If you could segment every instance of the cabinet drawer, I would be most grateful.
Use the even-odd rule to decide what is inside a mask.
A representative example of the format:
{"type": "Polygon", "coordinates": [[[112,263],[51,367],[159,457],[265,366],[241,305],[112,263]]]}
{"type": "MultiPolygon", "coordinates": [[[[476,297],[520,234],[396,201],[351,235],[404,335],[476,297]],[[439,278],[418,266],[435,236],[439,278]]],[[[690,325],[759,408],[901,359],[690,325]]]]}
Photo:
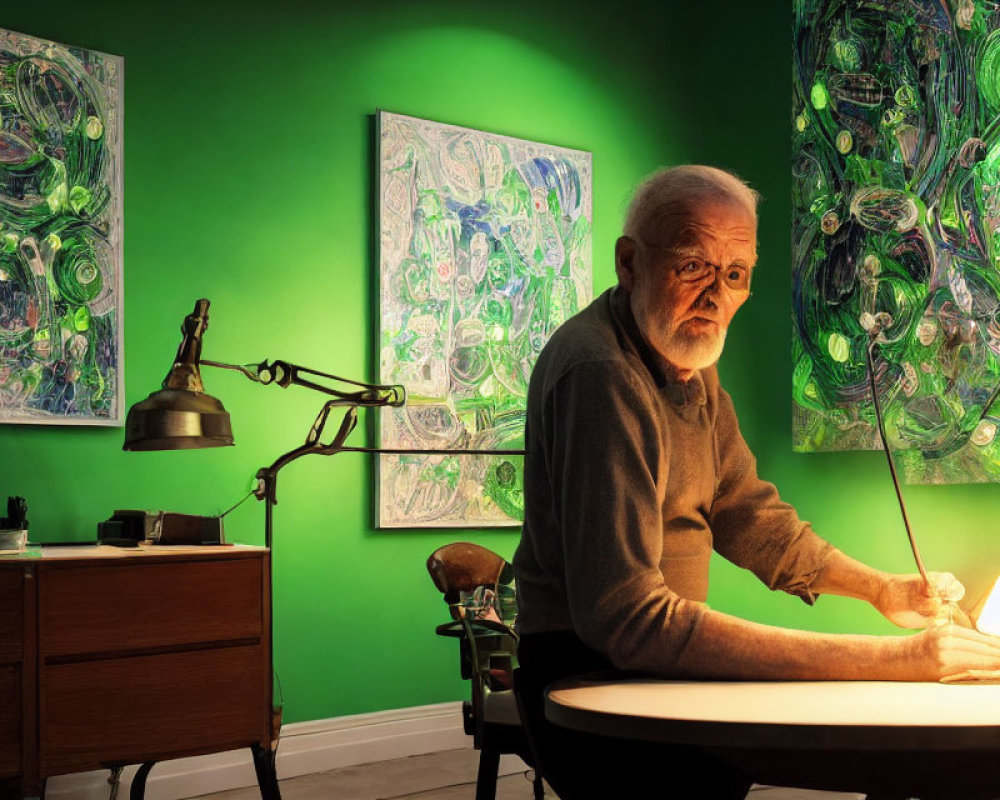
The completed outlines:
{"type": "Polygon", "coordinates": [[[0,666],[0,778],[16,776],[20,773],[22,753],[21,732],[22,719],[21,712],[22,699],[21,692],[20,669],[14,666],[0,666]]]}
{"type": "Polygon", "coordinates": [[[45,666],[42,679],[41,769],[44,775],[99,768],[103,763],[134,763],[246,747],[265,738],[270,697],[265,696],[268,666],[261,646],[238,646],[225,648],[45,666]]]}
{"type": "Polygon", "coordinates": [[[135,653],[142,650],[200,643],[259,639],[263,629],[263,560],[259,558],[230,558],[211,561],[158,562],[151,558],[146,564],[131,560],[117,564],[59,566],[46,571],[40,601],[41,652],[44,659],[55,656],[135,653]]]}
{"type": "Polygon", "coordinates": [[[24,597],[24,576],[23,568],[0,568],[0,663],[9,663],[18,661],[22,658],[24,615],[23,603],[24,597]]]}

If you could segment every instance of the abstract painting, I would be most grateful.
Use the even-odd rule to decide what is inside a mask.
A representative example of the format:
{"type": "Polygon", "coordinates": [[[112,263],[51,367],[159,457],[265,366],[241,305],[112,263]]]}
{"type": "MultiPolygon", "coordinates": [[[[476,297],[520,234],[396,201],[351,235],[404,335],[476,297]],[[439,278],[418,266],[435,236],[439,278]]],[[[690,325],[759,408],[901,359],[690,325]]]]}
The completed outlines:
{"type": "Polygon", "coordinates": [[[995,403],[1000,383],[1000,6],[985,0],[794,0],[794,46],[792,129],[793,281],[793,439],[797,451],[880,449],[865,354],[870,345],[890,449],[910,483],[984,482],[1000,480],[1000,404],[995,403]]]}
{"type": "MultiPolygon", "coordinates": [[[[404,384],[408,395],[406,407],[381,411],[380,447],[439,450],[522,450],[528,378],[535,359],[554,329],[591,299],[592,165],[589,153],[383,112],[379,113],[380,301],[380,382],[404,384]]],[[[378,524],[382,527],[486,527],[518,524],[523,514],[522,457],[447,454],[378,456],[378,524]]]]}
{"type": "Polygon", "coordinates": [[[121,370],[122,338],[122,58],[0,29],[0,423],[120,425],[123,393],[121,370]]]}

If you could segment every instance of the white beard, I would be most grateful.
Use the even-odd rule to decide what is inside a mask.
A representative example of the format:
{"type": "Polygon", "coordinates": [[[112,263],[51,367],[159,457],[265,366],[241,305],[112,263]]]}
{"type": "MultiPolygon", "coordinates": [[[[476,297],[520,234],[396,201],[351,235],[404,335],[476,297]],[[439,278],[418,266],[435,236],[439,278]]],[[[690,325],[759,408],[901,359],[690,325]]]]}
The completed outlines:
{"type": "Polygon", "coordinates": [[[670,335],[665,343],[666,358],[675,366],[684,370],[700,370],[708,367],[717,362],[722,353],[726,339],[727,329],[722,328],[717,334],[690,335],[682,331],[677,331],[670,335]]]}

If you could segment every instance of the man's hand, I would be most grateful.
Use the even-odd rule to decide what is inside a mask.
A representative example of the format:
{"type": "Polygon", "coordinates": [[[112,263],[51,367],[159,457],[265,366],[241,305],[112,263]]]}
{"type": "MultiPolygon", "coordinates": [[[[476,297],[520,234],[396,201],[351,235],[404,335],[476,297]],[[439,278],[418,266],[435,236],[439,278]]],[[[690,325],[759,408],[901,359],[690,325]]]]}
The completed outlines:
{"type": "Polygon", "coordinates": [[[930,572],[928,576],[931,582],[930,588],[920,575],[887,575],[873,602],[876,609],[896,625],[906,628],[923,628],[938,622],[952,622],[967,627],[973,627],[971,622],[956,604],[965,594],[965,587],[950,573],[930,572]]]}
{"type": "Polygon", "coordinates": [[[932,625],[925,631],[909,639],[918,646],[920,655],[913,663],[916,668],[929,670],[926,674],[918,674],[910,679],[925,680],[929,679],[949,683],[993,681],[1000,680],[1000,638],[950,624],[932,625]]]}

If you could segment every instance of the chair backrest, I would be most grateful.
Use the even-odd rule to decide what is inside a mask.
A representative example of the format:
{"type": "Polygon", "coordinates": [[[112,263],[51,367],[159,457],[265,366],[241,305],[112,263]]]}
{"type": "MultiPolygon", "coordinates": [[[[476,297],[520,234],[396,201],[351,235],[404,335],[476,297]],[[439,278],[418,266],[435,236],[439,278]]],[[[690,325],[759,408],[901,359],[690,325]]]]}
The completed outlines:
{"type": "Polygon", "coordinates": [[[502,557],[487,548],[469,542],[457,542],[440,547],[431,554],[427,561],[427,568],[435,585],[444,595],[445,602],[453,607],[462,602],[463,593],[473,592],[480,586],[496,586],[502,583],[508,583],[512,578],[510,566],[502,557]]]}

